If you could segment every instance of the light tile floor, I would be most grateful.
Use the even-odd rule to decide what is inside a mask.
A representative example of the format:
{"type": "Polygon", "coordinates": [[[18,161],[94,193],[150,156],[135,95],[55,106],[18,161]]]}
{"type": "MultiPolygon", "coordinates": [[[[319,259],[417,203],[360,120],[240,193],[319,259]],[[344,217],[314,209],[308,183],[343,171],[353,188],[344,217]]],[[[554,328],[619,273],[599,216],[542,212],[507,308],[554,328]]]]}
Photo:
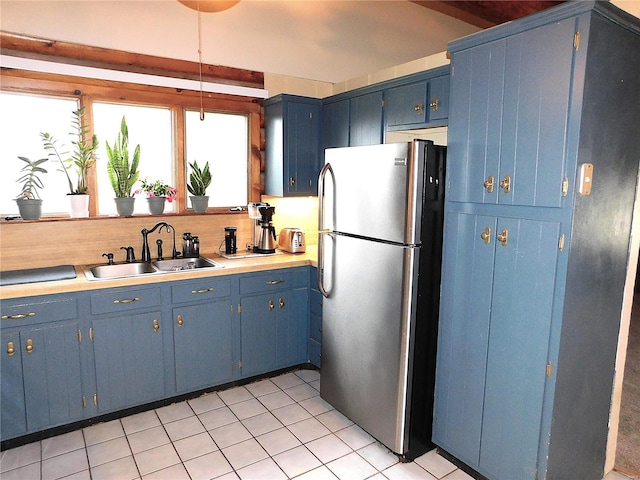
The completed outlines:
{"type": "MultiPolygon", "coordinates": [[[[319,397],[320,374],[312,369],[293,372],[203,396],[109,422],[103,423],[1,452],[0,475],[3,480],[62,479],[76,480],[183,479],[261,479],[276,480],[294,478],[302,480],[420,479],[470,480],[469,476],[432,450],[410,463],[400,463],[396,456],[319,397]]],[[[613,474],[605,480],[627,480],[624,476],[613,474]]]]}

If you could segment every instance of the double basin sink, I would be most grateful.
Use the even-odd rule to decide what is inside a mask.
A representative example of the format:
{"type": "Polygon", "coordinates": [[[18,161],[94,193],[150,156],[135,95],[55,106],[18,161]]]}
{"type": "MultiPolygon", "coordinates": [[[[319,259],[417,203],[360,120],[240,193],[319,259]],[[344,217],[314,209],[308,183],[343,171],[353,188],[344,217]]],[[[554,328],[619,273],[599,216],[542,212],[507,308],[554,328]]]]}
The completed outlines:
{"type": "Polygon", "coordinates": [[[161,260],[153,261],[149,263],[145,262],[139,262],[98,265],[88,268],[84,270],[85,275],[88,280],[103,280],[108,279],[133,277],[147,275],[171,273],[186,271],[203,269],[224,268],[223,266],[205,257],[199,257],[195,258],[185,258],[161,260]]]}

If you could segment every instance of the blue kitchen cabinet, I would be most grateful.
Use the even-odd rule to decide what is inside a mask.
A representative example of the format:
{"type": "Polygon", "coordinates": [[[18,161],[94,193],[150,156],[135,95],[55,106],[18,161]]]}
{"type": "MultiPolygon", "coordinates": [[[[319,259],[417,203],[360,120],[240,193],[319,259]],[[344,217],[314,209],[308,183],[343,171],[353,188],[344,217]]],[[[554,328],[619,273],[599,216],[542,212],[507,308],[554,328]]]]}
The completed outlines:
{"type": "Polygon", "coordinates": [[[579,2],[563,5],[450,43],[451,81],[440,319],[437,355],[433,442],[457,459],[491,480],[561,478],[600,479],[604,471],[623,294],[628,277],[629,250],[637,177],[640,140],[633,126],[640,124],[640,109],[628,109],[628,101],[640,92],[640,71],[627,59],[640,55],[640,22],[608,3],[579,2]],[[626,59],[609,53],[613,51],[627,51],[626,59]]]}
{"type": "Polygon", "coordinates": [[[124,288],[110,289],[102,293],[91,294],[91,309],[93,316],[91,322],[97,391],[96,398],[98,412],[102,414],[159,400],[166,396],[164,365],[164,330],[171,327],[163,321],[161,307],[161,286],[140,288],[124,288]]]}
{"type": "Polygon", "coordinates": [[[566,191],[567,172],[565,154],[574,49],[575,21],[569,18],[556,23],[476,46],[457,53],[451,80],[451,112],[449,124],[449,139],[448,166],[450,187],[447,193],[450,201],[550,207],[560,207],[566,191]]]}
{"type": "Polygon", "coordinates": [[[375,91],[350,98],[349,127],[349,146],[355,146],[381,144],[383,143],[383,91],[375,91]]]}
{"type": "Polygon", "coordinates": [[[233,337],[232,313],[230,279],[223,277],[201,279],[195,282],[180,282],[172,285],[173,309],[172,317],[175,361],[176,388],[178,393],[184,393],[202,389],[232,381],[234,376],[233,337]]]}
{"type": "Polygon", "coordinates": [[[319,368],[321,367],[321,354],[322,332],[322,303],[323,297],[318,288],[317,267],[310,267],[309,292],[309,342],[308,346],[309,356],[309,362],[319,368]]]}
{"type": "Polygon", "coordinates": [[[450,211],[446,221],[445,234],[451,241],[445,243],[444,279],[441,315],[440,335],[434,428],[434,439],[437,444],[464,462],[496,478],[529,478],[536,469],[548,356],[548,351],[560,231],[560,223],[526,219],[501,218],[450,211]]]}
{"type": "Polygon", "coordinates": [[[307,362],[308,316],[308,270],[304,268],[275,270],[251,275],[245,275],[240,278],[240,303],[241,367],[242,377],[247,377],[307,362]]]}
{"type": "Polygon", "coordinates": [[[349,146],[349,122],[350,102],[348,98],[345,99],[324,103],[322,107],[322,149],[323,155],[321,160],[324,162],[324,152],[325,148],[345,147],[349,146]]]}
{"type": "Polygon", "coordinates": [[[385,91],[385,114],[387,127],[402,127],[411,128],[426,123],[428,110],[428,91],[429,83],[425,81],[391,88],[385,91]]]}
{"type": "Polygon", "coordinates": [[[435,126],[446,125],[448,120],[449,108],[450,76],[448,75],[442,75],[430,79],[429,84],[429,94],[427,107],[427,121],[430,126],[435,126]]]}
{"type": "Polygon", "coordinates": [[[79,320],[77,299],[73,297],[42,297],[3,301],[1,334],[3,347],[1,363],[2,373],[2,440],[82,419],[84,415],[81,364],[81,328],[79,320]]]}
{"type": "Polygon", "coordinates": [[[275,196],[296,196],[317,194],[317,180],[321,165],[321,100],[291,95],[279,95],[264,101],[265,117],[265,137],[266,143],[265,162],[265,194],[275,196]]]}

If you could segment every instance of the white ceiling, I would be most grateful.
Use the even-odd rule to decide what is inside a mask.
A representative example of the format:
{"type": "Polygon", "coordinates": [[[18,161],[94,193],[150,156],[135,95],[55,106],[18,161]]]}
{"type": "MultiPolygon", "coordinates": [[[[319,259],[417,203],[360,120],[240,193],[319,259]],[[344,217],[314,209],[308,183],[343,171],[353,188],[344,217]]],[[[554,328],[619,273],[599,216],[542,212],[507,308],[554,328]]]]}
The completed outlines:
{"type": "MultiPolygon", "coordinates": [[[[244,0],[225,12],[202,13],[202,53],[204,62],[334,83],[358,77],[446,50],[447,41],[476,32],[478,28],[404,0],[384,1],[301,1],[244,0]]],[[[0,5],[0,28],[5,31],[139,53],[196,61],[198,57],[197,13],[173,0],[135,0],[117,1],[85,0],[63,1],[1,0],[0,5]]]]}
{"type": "MultiPolygon", "coordinates": [[[[319,1],[309,0],[243,0],[227,11],[215,13],[201,13],[203,62],[333,83],[341,82],[444,51],[448,41],[476,32],[478,28],[405,0],[348,1],[344,0],[319,1]]],[[[198,13],[173,0],[43,0],[0,0],[0,28],[6,31],[132,52],[194,61],[198,61],[198,13]]],[[[640,17],[640,0],[612,0],[620,7],[640,17]]]]}

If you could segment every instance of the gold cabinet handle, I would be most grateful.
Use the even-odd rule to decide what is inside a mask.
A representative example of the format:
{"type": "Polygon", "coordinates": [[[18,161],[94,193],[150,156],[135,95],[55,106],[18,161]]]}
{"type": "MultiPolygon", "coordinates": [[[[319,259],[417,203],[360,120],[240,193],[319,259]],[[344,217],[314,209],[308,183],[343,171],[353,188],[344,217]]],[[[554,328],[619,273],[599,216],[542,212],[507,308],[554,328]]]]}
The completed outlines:
{"type": "Polygon", "coordinates": [[[272,300],[269,301],[269,305],[268,307],[269,311],[272,311],[275,307],[275,306],[272,300]]]}
{"type": "Polygon", "coordinates": [[[434,97],[434,99],[430,102],[430,106],[434,112],[438,110],[438,101],[439,103],[438,97],[434,97]]]}
{"type": "Polygon", "coordinates": [[[266,284],[269,285],[275,285],[280,284],[285,282],[284,278],[279,280],[277,280],[267,281],[266,284]]]}
{"type": "Polygon", "coordinates": [[[483,184],[485,189],[486,189],[487,193],[493,193],[494,189],[494,181],[495,181],[494,177],[490,175],[487,179],[483,184]]]}
{"type": "Polygon", "coordinates": [[[184,322],[183,323],[183,319],[182,315],[178,315],[177,318],[177,323],[179,327],[182,327],[184,322]]]}
{"type": "Polygon", "coordinates": [[[507,229],[503,229],[501,233],[497,235],[498,242],[499,241],[502,245],[503,246],[507,246],[508,242],[508,231],[507,229]]]}
{"type": "Polygon", "coordinates": [[[214,290],[214,288],[212,287],[207,289],[193,290],[190,292],[193,294],[202,294],[215,291],[214,290]]]}
{"type": "Polygon", "coordinates": [[[14,342],[11,342],[11,341],[7,343],[7,352],[8,356],[13,356],[15,353],[14,342]]]}
{"type": "Polygon", "coordinates": [[[26,342],[26,348],[25,348],[27,353],[30,354],[33,352],[33,341],[32,339],[28,339],[26,342]]]}
{"type": "Polygon", "coordinates": [[[158,331],[160,327],[159,322],[157,319],[154,319],[153,324],[153,328],[154,332],[156,332],[158,331]]]}
{"type": "Polygon", "coordinates": [[[421,115],[423,112],[423,104],[424,103],[420,102],[416,105],[415,104],[414,111],[419,115],[421,115]]]}
{"type": "Polygon", "coordinates": [[[290,177],[290,178],[289,182],[291,187],[295,186],[296,182],[296,181],[295,177],[290,177]]]}
{"type": "Polygon", "coordinates": [[[483,240],[485,244],[490,244],[491,236],[491,228],[487,226],[481,234],[481,239],[483,240]]]}
{"type": "Polygon", "coordinates": [[[509,175],[506,175],[502,181],[500,182],[500,186],[503,190],[505,194],[506,194],[510,193],[511,183],[511,179],[509,175]]]}
{"type": "Polygon", "coordinates": [[[128,304],[142,300],[138,297],[134,297],[136,298],[119,300],[118,299],[114,300],[113,304],[128,304]]]}
{"type": "Polygon", "coordinates": [[[283,298],[279,298],[279,308],[281,309],[285,306],[285,302],[284,302],[283,298]]]}
{"type": "Polygon", "coordinates": [[[24,314],[8,315],[2,315],[1,319],[3,320],[8,319],[23,319],[29,317],[35,317],[37,313],[31,312],[29,313],[24,314]]]}

